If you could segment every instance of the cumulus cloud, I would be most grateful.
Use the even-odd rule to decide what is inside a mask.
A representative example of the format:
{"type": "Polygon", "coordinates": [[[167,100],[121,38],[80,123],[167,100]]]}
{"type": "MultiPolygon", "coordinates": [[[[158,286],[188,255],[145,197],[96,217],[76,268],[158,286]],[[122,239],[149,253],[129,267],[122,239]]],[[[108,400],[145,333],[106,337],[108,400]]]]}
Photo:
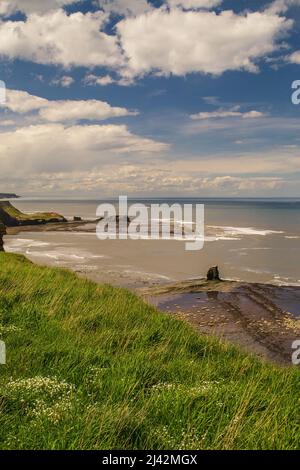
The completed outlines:
{"type": "Polygon", "coordinates": [[[105,11],[111,13],[117,14],[121,16],[129,16],[133,15],[136,16],[149,11],[153,8],[146,0],[99,0],[99,6],[105,11]]]}
{"type": "Polygon", "coordinates": [[[168,5],[171,7],[181,7],[184,9],[208,9],[213,8],[220,5],[223,1],[224,0],[167,0],[168,5]]]}
{"type": "Polygon", "coordinates": [[[273,52],[279,47],[277,41],[283,33],[290,29],[293,22],[283,17],[263,12],[244,13],[238,15],[231,11],[223,11],[219,14],[205,11],[191,11],[155,9],[149,13],[135,18],[127,18],[118,23],[117,28],[122,46],[128,61],[128,74],[135,76],[142,76],[150,72],[167,75],[171,74],[182,75],[193,72],[220,74],[227,70],[245,70],[253,72],[257,71],[257,61],[264,56],[273,52]]]}
{"type": "Polygon", "coordinates": [[[135,135],[124,125],[78,125],[66,126],[60,123],[46,123],[0,131],[0,162],[1,170],[0,181],[6,182],[6,187],[14,190],[36,193],[59,191],[64,192],[76,191],[77,195],[92,191],[110,195],[123,191],[128,194],[199,194],[199,190],[208,195],[230,194],[235,191],[239,194],[255,194],[259,191],[267,194],[290,185],[288,175],[300,172],[299,148],[279,149],[261,153],[244,153],[200,156],[195,160],[186,155],[173,159],[170,165],[168,144],[151,139],[135,135]]]}
{"type": "Polygon", "coordinates": [[[276,0],[267,6],[266,11],[270,13],[271,14],[277,14],[284,13],[294,6],[300,6],[300,0],[276,0]]]}
{"type": "Polygon", "coordinates": [[[118,46],[116,36],[109,35],[101,31],[107,21],[107,15],[103,12],[90,13],[84,14],[80,12],[68,15],[62,10],[56,10],[43,15],[31,14],[26,21],[0,21],[0,55],[12,59],[22,59],[43,64],[56,64],[68,68],[74,66],[94,67],[99,66],[117,67],[121,65],[123,61],[121,52],[118,46]]]}
{"type": "Polygon", "coordinates": [[[15,113],[21,113],[21,114],[30,112],[38,110],[48,105],[48,100],[43,98],[32,95],[24,91],[14,90],[7,90],[6,97],[6,101],[0,108],[5,108],[15,113]]]}
{"type": "Polygon", "coordinates": [[[48,11],[64,7],[65,6],[79,1],[81,0],[8,0],[2,0],[0,6],[0,15],[9,15],[18,11],[22,12],[26,14],[37,13],[44,13],[48,11]]]}
{"type": "Polygon", "coordinates": [[[35,96],[23,91],[15,90],[7,90],[7,98],[5,103],[1,107],[9,110],[15,113],[29,113],[34,111],[38,111],[39,117],[44,120],[52,122],[58,122],[78,120],[103,120],[116,117],[130,116],[137,115],[137,111],[130,111],[124,108],[118,107],[113,107],[104,101],[96,100],[49,100],[35,96]]]}
{"type": "Polygon", "coordinates": [[[109,75],[99,76],[98,76],[94,74],[87,74],[84,78],[83,83],[89,86],[96,85],[102,86],[106,86],[118,82],[109,75]]]}
{"type": "Polygon", "coordinates": [[[51,84],[58,86],[63,86],[61,87],[67,88],[71,86],[75,81],[71,76],[64,75],[64,76],[57,78],[53,79],[51,82],[51,84]]]}
{"type": "Polygon", "coordinates": [[[296,51],[290,55],[287,59],[290,63],[299,64],[300,64],[300,50],[296,51]]]}
{"type": "MultiPolygon", "coordinates": [[[[117,34],[108,34],[104,30],[108,20],[109,14],[103,11],[85,13],[79,12],[69,15],[61,9],[40,14],[32,13],[23,21],[0,21],[0,56],[12,59],[21,59],[43,64],[62,65],[65,69],[82,66],[91,69],[98,66],[106,67],[119,73],[121,78],[115,81],[120,85],[132,84],[132,79],[150,73],[183,75],[194,72],[203,73],[220,74],[228,70],[245,70],[253,72],[258,70],[257,63],[262,57],[275,51],[280,47],[279,40],[282,34],[291,28],[293,22],[277,14],[267,11],[237,14],[231,11],[223,11],[219,14],[213,11],[195,10],[184,11],[178,8],[151,8],[148,12],[125,18],[116,25],[117,34]]],[[[133,1],[123,5],[135,5],[133,1]]],[[[191,0],[196,5],[199,1],[191,0]]]]}
{"type": "Polygon", "coordinates": [[[247,111],[249,112],[244,112],[238,111],[239,107],[237,108],[233,108],[229,110],[226,110],[220,109],[216,111],[208,112],[202,112],[189,116],[194,120],[206,120],[211,119],[230,118],[239,117],[245,119],[253,119],[258,118],[265,117],[265,114],[261,112],[255,110],[247,111]]]}
{"type": "Polygon", "coordinates": [[[47,106],[40,110],[39,114],[42,119],[52,122],[61,122],[71,120],[104,120],[110,118],[128,116],[134,116],[138,114],[136,111],[129,111],[124,108],[110,106],[108,103],[96,100],[78,100],[74,101],[49,101],[47,106]]]}
{"type": "Polygon", "coordinates": [[[130,77],[118,77],[117,79],[108,74],[106,75],[102,75],[98,76],[94,74],[88,74],[83,78],[83,83],[88,86],[105,86],[113,84],[118,84],[118,85],[126,87],[127,86],[131,86],[135,84],[135,82],[134,78],[130,77]]]}
{"type": "Polygon", "coordinates": [[[18,177],[26,179],[29,173],[47,173],[80,171],[87,170],[91,172],[96,168],[101,169],[103,165],[114,160],[116,165],[121,162],[125,155],[129,158],[138,158],[142,155],[153,154],[164,151],[169,147],[165,144],[151,139],[140,137],[131,133],[125,125],[79,125],[67,127],[61,124],[45,124],[23,127],[19,128],[13,131],[0,132],[0,153],[1,175],[18,177]],[[22,159],[22,165],[19,164],[22,159]]]}
{"type": "Polygon", "coordinates": [[[8,177],[12,189],[41,192],[57,190],[63,192],[76,191],[77,195],[92,191],[112,195],[123,191],[127,194],[190,194],[199,195],[199,190],[208,195],[232,195],[233,191],[239,194],[257,194],[258,190],[266,194],[290,185],[287,175],[300,170],[298,149],[283,152],[275,151],[262,154],[241,154],[229,157],[228,155],[202,157],[195,161],[187,157],[175,160],[170,164],[169,160],[161,157],[168,151],[168,146],[162,143],[139,137],[129,132],[125,126],[74,126],[67,128],[59,124],[48,124],[18,129],[18,131],[1,133],[0,146],[1,181],[8,177]],[[22,156],[22,167],[18,164],[22,156]],[[271,168],[274,175],[270,176],[271,168]]]}

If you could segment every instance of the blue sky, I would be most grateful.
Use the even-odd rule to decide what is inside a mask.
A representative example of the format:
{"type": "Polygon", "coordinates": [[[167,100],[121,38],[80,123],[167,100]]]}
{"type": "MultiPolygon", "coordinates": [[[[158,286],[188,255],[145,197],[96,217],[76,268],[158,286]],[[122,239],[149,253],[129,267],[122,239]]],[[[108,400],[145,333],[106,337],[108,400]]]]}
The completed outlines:
{"type": "Polygon", "coordinates": [[[220,196],[299,196],[300,164],[299,107],[291,103],[292,82],[300,78],[300,2],[296,0],[257,1],[205,0],[172,0],[147,2],[143,0],[113,0],[93,1],[51,0],[45,3],[34,0],[1,0],[0,5],[0,78],[7,86],[7,101],[0,109],[0,191],[15,191],[27,196],[75,195],[97,197],[125,194],[137,196],[171,195],[220,196]]]}

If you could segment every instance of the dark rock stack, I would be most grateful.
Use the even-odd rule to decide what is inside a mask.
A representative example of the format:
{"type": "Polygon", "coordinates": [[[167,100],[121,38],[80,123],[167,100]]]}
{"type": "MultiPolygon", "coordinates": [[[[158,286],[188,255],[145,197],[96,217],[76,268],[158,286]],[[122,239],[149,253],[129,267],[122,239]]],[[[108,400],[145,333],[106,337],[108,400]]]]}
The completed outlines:
{"type": "Polygon", "coordinates": [[[210,281],[219,281],[221,280],[220,277],[218,266],[214,266],[216,267],[211,267],[208,271],[207,276],[207,280],[210,281]]]}
{"type": "Polygon", "coordinates": [[[4,224],[0,221],[0,252],[3,252],[4,250],[4,246],[3,237],[6,233],[6,228],[4,224]]]}

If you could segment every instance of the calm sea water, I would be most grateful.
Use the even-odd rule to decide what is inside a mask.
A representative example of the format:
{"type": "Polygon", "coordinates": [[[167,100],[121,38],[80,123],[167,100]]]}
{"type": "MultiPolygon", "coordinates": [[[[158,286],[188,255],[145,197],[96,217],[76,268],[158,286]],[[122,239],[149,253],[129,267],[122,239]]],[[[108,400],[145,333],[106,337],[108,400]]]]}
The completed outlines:
{"type": "MultiPolygon", "coordinates": [[[[107,241],[99,241],[93,233],[24,232],[16,236],[6,236],[6,250],[22,253],[38,263],[67,267],[88,275],[94,279],[123,285],[138,284],[163,280],[179,280],[204,276],[211,265],[219,264],[223,277],[254,282],[267,282],[286,285],[300,285],[300,199],[200,199],[194,198],[176,199],[141,199],[129,202],[143,202],[148,205],[152,203],[203,203],[205,207],[205,245],[201,251],[193,252],[186,251],[184,242],[171,240],[107,241]]],[[[74,215],[93,220],[96,216],[96,209],[101,200],[45,200],[21,199],[13,202],[23,212],[48,211],[57,211],[69,219],[74,215]]]]}

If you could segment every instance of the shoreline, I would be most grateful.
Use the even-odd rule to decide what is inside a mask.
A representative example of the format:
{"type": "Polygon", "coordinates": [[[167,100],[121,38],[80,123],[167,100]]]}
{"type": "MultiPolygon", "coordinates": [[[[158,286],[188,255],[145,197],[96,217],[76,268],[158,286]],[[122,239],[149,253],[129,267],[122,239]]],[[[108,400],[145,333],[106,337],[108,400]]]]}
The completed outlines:
{"type": "MultiPolygon", "coordinates": [[[[45,232],[52,233],[63,233],[90,234],[95,233],[95,229],[98,219],[93,219],[85,220],[83,219],[79,221],[68,220],[65,222],[55,222],[39,225],[28,225],[7,227],[6,231],[6,235],[11,236],[15,236],[24,233],[41,233],[45,232]]],[[[288,287],[286,288],[295,287],[300,287],[299,281],[297,282],[287,282],[283,276],[281,283],[278,276],[277,282],[261,281],[242,279],[238,275],[237,279],[226,276],[226,280],[229,282],[243,283],[269,285],[276,287],[288,287]]],[[[137,280],[136,282],[132,281],[128,284],[128,288],[130,288],[136,284],[140,286],[147,284],[153,285],[154,282],[158,284],[166,282],[168,277],[158,275],[157,280],[155,281],[145,281],[141,282],[137,280]],[[161,276],[162,281],[158,281],[161,276]],[[167,279],[164,282],[163,278],[167,279]]],[[[168,280],[176,282],[187,282],[194,278],[190,277],[182,278],[181,280],[170,277],[168,280]]],[[[74,271],[76,272],[85,274],[84,270],[80,271],[74,271]]],[[[118,286],[118,280],[116,277],[116,283],[118,286]]],[[[194,279],[199,280],[196,276],[194,279]]],[[[123,282],[121,286],[124,286],[123,282]]]]}
{"type": "MultiPolygon", "coordinates": [[[[249,352],[257,355],[263,359],[285,365],[291,364],[292,344],[300,335],[300,323],[287,309],[274,302],[274,298],[279,295],[288,303],[293,303],[293,296],[299,300],[296,304],[300,304],[300,287],[243,281],[225,280],[221,282],[207,282],[202,279],[193,279],[175,282],[169,282],[165,280],[150,280],[141,284],[137,281],[131,282],[124,286],[120,279],[115,278],[113,284],[129,289],[160,310],[178,317],[182,318],[203,334],[216,336],[239,346],[249,352]]],[[[96,221],[87,221],[81,220],[35,226],[11,227],[7,229],[7,235],[17,235],[23,232],[65,232],[88,233],[94,232],[96,221]]],[[[100,283],[104,282],[91,273],[73,269],[81,277],[86,277],[100,283]]],[[[108,276],[108,282],[112,283],[108,276]]]]}

